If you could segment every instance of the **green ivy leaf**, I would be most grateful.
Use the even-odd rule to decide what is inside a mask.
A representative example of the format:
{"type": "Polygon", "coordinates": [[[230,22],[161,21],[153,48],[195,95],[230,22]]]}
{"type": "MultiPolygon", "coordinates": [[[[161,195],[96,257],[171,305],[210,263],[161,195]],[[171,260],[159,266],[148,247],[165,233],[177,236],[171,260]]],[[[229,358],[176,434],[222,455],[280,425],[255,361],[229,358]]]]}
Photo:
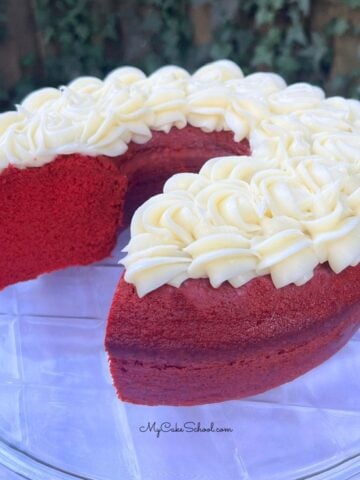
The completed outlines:
{"type": "Polygon", "coordinates": [[[272,23],[274,19],[275,15],[275,12],[266,7],[264,7],[258,9],[255,15],[255,22],[256,26],[260,26],[272,23]]]}
{"type": "Polygon", "coordinates": [[[307,44],[307,40],[303,26],[299,23],[295,23],[290,26],[287,31],[285,35],[285,43],[288,45],[292,45],[296,43],[303,45],[303,46],[307,44]]]}
{"type": "Polygon", "coordinates": [[[86,40],[89,38],[90,34],[90,29],[88,25],[83,23],[79,24],[75,24],[75,28],[74,30],[80,39],[85,40],[86,40]]]}
{"type": "Polygon", "coordinates": [[[337,19],[333,19],[329,22],[327,30],[329,34],[337,36],[341,36],[345,34],[349,29],[350,26],[348,20],[345,18],[335,18],[337,19]]]}
{"type": "Polygon", "coordinates": [[[310,0],[293,0],[293,3],[296,4],[299,9],[300,12],[305,16],[306,16],[309,14],[310,10],[310,0]]]}
{"type": "Polygon", "coordinates": [[[259,66],[267,66],[271,67],[273,63],[274,55],[274,51],[266,45],[262,44],[260,44],[256,46],[253,58],[251,62],[252,65],[256,67],[259,66]]]}
{"type": "Polygon", "coordinates": [[[216,44],[211,48],[210,53],[212,58],[214,59],[218,59],[227,58],[230,54],[232,50],[232,48],[230,44],[216,44]]]}
{"type": "Polygon", "coordinates": [[[360,6],[360,0],[343,0],[343,3],[347,6],[352,9],[359,8],[360,6]]]}

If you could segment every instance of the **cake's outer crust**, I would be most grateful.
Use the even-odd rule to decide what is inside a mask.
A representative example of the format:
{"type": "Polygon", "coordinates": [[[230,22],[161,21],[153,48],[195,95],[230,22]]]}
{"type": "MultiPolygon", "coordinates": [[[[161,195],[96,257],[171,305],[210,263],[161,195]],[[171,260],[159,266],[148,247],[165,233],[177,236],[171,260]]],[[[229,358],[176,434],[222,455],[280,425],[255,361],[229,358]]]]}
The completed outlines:
{"type": "Polygon", "coordinates": [[[206,133],[196,128],[188,126],[181,130],[173,129],[169,134],[154,132],[151,140],[143,145],[130,144],[127,153],[116,158],[83,156],[79,154],[59,156],[56,160],[40,167],[21,169],[10,166],[0,174],[0,289],[17,282],[27,280],[44,273],[74,265],[84,265],[100,260],[110,254],[115,243],[119,225],[128,224],[134,209],[150,196],[160,192],[164,182],[172,174],[184,171],[198,171],[205,161],[215,155],[237,155],[250,153],[248,141],[235,143],[231,132],[216,132],[206,133]]]}
{"type": "Polygon", "coordinates": [[[169,286],[164,286],[139,299],[133,286],[121,280],[114,298],[106,333],[106,347],[110,357],[110,366],[120,398],[134,403],[187,405],[220,401],[256,394],[290,380],[321,363],[343,346],[360,324],[360,266],[349,268],[336,276],[326,264],[316,268],[314,277],[301,287],[291,285],[277,290],[268,276],[256,278],[237,290],[227,283],[214,290],[206,279],[188,280],[179,289],[169,286]]]}

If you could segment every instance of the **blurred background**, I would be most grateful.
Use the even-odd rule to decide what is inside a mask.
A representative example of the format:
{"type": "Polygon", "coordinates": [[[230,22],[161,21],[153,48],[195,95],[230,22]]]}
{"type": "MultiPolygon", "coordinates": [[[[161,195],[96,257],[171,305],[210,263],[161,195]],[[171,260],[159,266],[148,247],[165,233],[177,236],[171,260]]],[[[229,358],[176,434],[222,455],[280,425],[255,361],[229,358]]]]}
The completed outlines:
{"type": "Polygon", "coordinates": [[[101,77],[117,66],[128,64],[138,66],[148,73],[165,64],[177,64],[192,71],[205,62],[221,58],[230,58],[239,64],[246,73],[253,71],[277,71],[289,82],[304,80],[320,85],[329,93],[360,98],[360,0],[110,0],[0,0],[0,110],[8,109],[30,91],[43,86],[59,86],[80,75],[95,75],[101,77]]]}

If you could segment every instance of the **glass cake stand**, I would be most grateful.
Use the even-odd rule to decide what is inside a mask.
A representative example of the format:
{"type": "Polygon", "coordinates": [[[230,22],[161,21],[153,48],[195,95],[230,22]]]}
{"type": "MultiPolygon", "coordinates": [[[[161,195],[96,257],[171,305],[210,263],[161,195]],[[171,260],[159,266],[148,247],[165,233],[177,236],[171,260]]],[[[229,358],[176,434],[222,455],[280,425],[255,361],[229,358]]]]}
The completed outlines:
{"type": "Polygon", "coordinates": [[[115,263],[127,238],[124,232],[111,259],[88,267],[71,268],[10,287],[0,293],[0,479],[63,480],[77,479],[98,480],[243,480],[360,479],[360,332],[329,361],[293,382],[254,397],[243,400],[193,407],[150,407],[127,404],[118,400],[112,386],[103,345],[107,312],[122,269],[115,263]],[[148,426],[162,430],[158,434],[148,426]]]}

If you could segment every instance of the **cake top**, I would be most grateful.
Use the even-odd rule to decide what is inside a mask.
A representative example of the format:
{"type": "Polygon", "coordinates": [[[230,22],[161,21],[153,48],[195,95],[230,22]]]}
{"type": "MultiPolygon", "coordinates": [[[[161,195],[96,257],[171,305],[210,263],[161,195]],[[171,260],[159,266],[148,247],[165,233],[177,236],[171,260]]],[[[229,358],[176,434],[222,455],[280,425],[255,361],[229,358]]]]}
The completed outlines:
{"type": "MultiPolygon", "coordinates": [[[[209,278],[211,285],[216,288],[228,280],[235,288],[260,275],[270,274],[277,289],[291,283],[302,285],[312,277],[314,268],[320,263],[327,261],[334,272],[338,273],[350,265],[355,266],[360,262],[360,180],[358,163],[339,161],[333,151],[327,155],[289,156],[284,150],[281,155],[265,157],[261,155],[212,158],[204,165],[198,174],[184,173],[175,175],[166,182],[163,194],[152,197],[135,212],[131,225],[131,239],[124,251],[129,252],[121,262],[126,267],[125,280],[134,284],[140,297],[167,283],[177,287],[188,278],[209,278]]],[[[348,147],[344,140],[343,148],[348,147]]]]}
{"type": "Polygon", "coordinates": [[[182,128],[188,124],[201,128],[205,131],[233,130],[235,140],[240,140],[248,134],[251,123],[267,114],[266,97],[285,88],[286,84],[278,75],[259,73],[245,77],[239,67],[230,61],[222,60],[202,67],[192,75],[180,67],[168,66],[161,68],[148,77],[139,69],[132,67],[121,67],[110,73],[103,81],[94,77],[81,77],[60,88],[43,88],[28,95],[15,111],[0,114],[0,170],[11,164],[20,168],[40,166],[51,161],[59,154],[81,153],[94,156],[98,155],[117,156],[126,152],[128,142],[144,143],[152,138],[151,130],[168,132],[172,127],[182,128]]]}
{"type": "MultiPolygon", "coordinates": [[[[212,98],[206,90],[197,94],[204,102],[197,112],[207,113],[195,124],[204,128],[207,120],[207,128],[234,130],[236,140],[248,136],[252,155],[209,159],[198,174],[182,173],[174,176],[166,182],[163,193],[148,200],[135,212],[131,225],[131,239],[125,250],[127,254],[121,263],[126,267],[125,280],[134,284],[140,297],[165,284],[178,287],[187,278],[208,278],[214,288],[228,280],[235,288],[260,275],[270,274],[277,289],[292,283],[300,286],[310,279],[316,266],[327,261],[334,272],[338,273],[350,265],[358,265],[360,257],[360,102],[339,97],[325,98],[322,89],[303,83],[286,87],[279,77],[272,74],[255,74],[244,78],[221,80],[221,89],[218,85],[212,98]],[[220,108],[220,102],[227,106],[224,110],[220,108]]],[[[214,64],[199,71],[210,72],[218,67],[214,64]]]]}
{"type": "MultiPolygon", "coordinates": [[[[81,153],[89,155],[118,156],[125,152],[130,141],[143,143],[151,139],[151,129],[167,132],[173,127],[181,128],[189,124],[207,131],[229,130],[234,132],[234,139],[238,141],[253,134],[255,128],[262,124],[262,135],[275,136],[276,130],[283,130],[283,124],[294,111],[308,113],[300,119],[303,131],[305,126],[314,131],[340,131],[351,132],[359,129],[360,107],[358,102],[337,97],[325,101],[322,89],[302,83],[288,87],[281,77],[272,73],[256,73],[245,77],[238,66],[226,59],[203,66],[192,75],[183,69],[175,66],[165,66],[148,77],[140,70],[133,67],[121,67],[109,74],[103,81],[94,77],[80,77],[65,87],[40,89],[27,96],[15,111],[0,114],[0,171],[11,164],[20,168],[40,166],[54,159],[59,154],[81,153]],[[275,115],[279,117],[276,124],[267,124],[267,120],[275,115]]],[[[295,140],[301,141],[299,134],[295,140]]]]}

